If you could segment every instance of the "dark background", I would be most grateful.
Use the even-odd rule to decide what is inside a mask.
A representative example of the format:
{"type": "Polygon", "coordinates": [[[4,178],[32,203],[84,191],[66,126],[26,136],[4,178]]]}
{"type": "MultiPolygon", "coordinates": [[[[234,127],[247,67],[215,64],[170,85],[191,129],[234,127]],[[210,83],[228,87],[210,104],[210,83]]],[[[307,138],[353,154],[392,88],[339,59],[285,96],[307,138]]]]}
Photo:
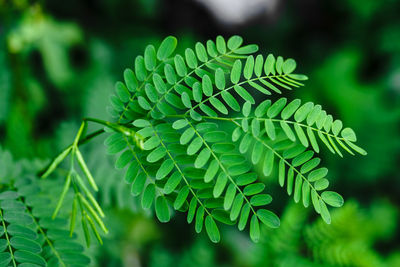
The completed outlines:
{"type": "MultiPolygon", "coordinates": [[[[106,109],[115,82],[122,79],[123,70],[128,67],[133,68],[134,59],[151,42],[157,44],[168,34],[178,38],[180,52],[199,41],[214,39],[218,34],[227,37],[236,34],[241,35],[247,43],[257,43],[262,54],[270,53],[296,59],[299,71],[309,76],[306,87],[284,93],[290,100],[297,97],[322,104],[324,108],[357,132],[359,145],[368,151],[367,157],[345,155],[344,160],[333,156],[327,151],[322,151],[325,165],[329,168],[331,187],[343,194],[347,204],[333,213],[333,224],[327,227],[312,212],[297,205],[278,188],[274,176],[267,183],[270,193],[275,196],[273,207],[281,217],[282,227],[276,230],[263,229],[263,241],[255,246],[245,234],[232,227],[222,228],[222,242],[216,246],[210,243],[204,233],[196,236],[191,225],[187,225],[183,214],[177,214],[169,224],[158,223],[152,216],[138,209],[122,180],[123,174],[112,169],[112,159],[104,153],[101,140],[87,146],[84,152],[95,170],[95,176],[102,188],[99,197],[107,209],[110,231],[103,246],[92,247],[89,251],[94,266],[314,266],[400,266],[399,239],[400,176],[398,172],[400,140],[400,1],[391,0],[263,1],[253,14],[240,22],[224,19],[227,13],[193,0],[87,1],[52,1],[0,0],[0,145],[11,152],[16,159],[47,159],[54,156],[72,141],[82,117],[87,116],[109,119],[106,109]]],[[[247,1],[247,8],[254,1],[247,1]]]]}

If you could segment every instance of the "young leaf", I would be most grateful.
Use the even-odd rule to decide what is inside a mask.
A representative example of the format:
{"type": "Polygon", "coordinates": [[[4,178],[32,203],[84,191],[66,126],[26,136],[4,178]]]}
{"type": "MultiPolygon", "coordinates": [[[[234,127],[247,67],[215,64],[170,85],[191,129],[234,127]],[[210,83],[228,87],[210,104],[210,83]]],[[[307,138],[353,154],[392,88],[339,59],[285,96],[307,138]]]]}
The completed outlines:
{"type": "Polygon", "coordinates": [[[215,222],[211,216],[209,215],[207,215],[205,222],[206,231],[209,237],[212,242],[217,243],[220,241],[220,234],[217,226],[215,222]]]}
{"type": "Polygon", "coordinates": [[[162,42],[157,52],[157,56],[158,60],[162,61],[169,57],[174,51],[177,45],[177,40],[176,38],[172,36],[167,36],[162,42]]]}
{"type": "Polygon", "coordinates": [[[271,228],[278,228],[280,225],[280,221],[277,215],[272,212],[268,210],[263,209],[259,209],[257,212],[257,215],[261,222],[265,224],[267,226],[271,228]]]}
{"type": "Polygon", "coordinates": [[[329,205],[335,207],[340,207],[343,205],[344,201],[342,197],[338,193],[331,191],[326,191],[321,194],[322,199],[329,205]]]}
{"type": "Polygon", "coordinates": [[[164,223],[169,221],[170,219],[170,215],[168,206],[167,201],[164,196],[158,196],[156,199],[155,203],[155,207],[156,215],[159,221],[164,223]]]}

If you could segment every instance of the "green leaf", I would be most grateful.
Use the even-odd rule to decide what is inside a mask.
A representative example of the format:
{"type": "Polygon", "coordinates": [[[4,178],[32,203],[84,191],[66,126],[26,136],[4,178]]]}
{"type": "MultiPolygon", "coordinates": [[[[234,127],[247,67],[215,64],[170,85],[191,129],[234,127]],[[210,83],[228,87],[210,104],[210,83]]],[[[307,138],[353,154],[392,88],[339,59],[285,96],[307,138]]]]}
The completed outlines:
{"type": "Polygon", "coordinates": [[[288,195],[291,195],[293,191],[294,177],[294,170],[293,168],[289,168],[287,175],[287,191],[288,195]]]}
{"type": "Polygon", "coordinates": [[[219,90],[223,90],[225,87],[225,75],[222,69],[220,68],[218,68],[215,72],[215,82],[216,86],[219,90]]]}
{"type": "Polygon", "coordinates": [[[168,206],[167,201],[164,196],[158,196],[156,199],[155,203],[155,207],[156,215],[159,221],[164,223],[169,221],[170,219],[170,215],[168,206]]]}
{"type": "MultiPolygon", "coordinates": [[[[236,222],[232,222],[229,217],[229,213],[226,211],[222,209],[218,208],[214,209],[213,209],[211,213],[211,216],[216,220],[227,225],[234,225],[235,223],[236,222]]],[[[219,199],[216,199],[214,202],[218,204],[219,207],[220,203],[219,199]]],[[[210,201],[209,203],[211,203],[210,201]]]]}
{"type": "Polygon", "coordinates": [[[314,182],[325,177],[327,175],[328,171],[328,169],[326,168],[320,168],[313,171],[308,175],[308,179],[310,182],[314,182]]]}
{"type": "Polygon", "coordinates": [[[319,165],[320,161],[320,159],[319,158],[315,158],[311,160],[306,163],[301,167],[300,172],[303,174],[308,172],[315,168],[315,167],[319,165]]]}
{"type": "Polygon", "coordinates": [[[1,252],[0,255],[0,265],[3,266],[9,266],[10,261],[11,263],[12,258],[10,253],[8,252],[1,252]]]}
{"type": "Polygon", "coordinates": [[[178,172],[174,172],[168,179],[164,187],[164,193],[167,194],[171,194],[176,188],[180,183],[182,179],[182,175],[178,172]]]}
{"type": "Polygon", "coordinates": [[[193,86],[193,98],[197,103],[201,102],[202,98],[202,87],[200,83],[198,82],[196,82],[193,86]]]}
{"type": "Polygon", "coordinates": [[[208,59],[207,52],[204,46],[204,45],[199,42],[197,42],[195,46],[195,50],[198,58],[201,62],[206,62],[208,59]]]}
{"type": "Polygon", "coordinates": [[[367,155],[367,152],[363,149],[360,147],[359,147],[356,145],[346,140],[345,139],[345,143],[350,146],[353,150],[361,154],[362,155],[367,155]]]}
{"type": "Polygon", "coordinates": [[[212,57],[216,57],[218,56],[218,52],[215,44],[212,40],[208,40],[206,46],[207,44],[207,50],[208,54],[212,57]]]}
{"type": "Polygon", "coordinates": [[[287,101],[287,99],[285,98],[280,98],[279,100],[272,104],[269,108],[267,112],[267,116],[270,118],[273,118],[277,116],[285,106],[287,101]]]}
{"type": "Polygon", "coordinates": [[[253,206],[262,206],[270,204],[272,201],[272,197],[268,194],[260,194],[252,196],[250,200],[250,204],[253,206]]]}
{"type": "Polygon", "coordinates": [[[234,89],[239,95],[241,97],[246,101],[250,102],[252,104],[256,103],[255,102],[254,98],[242,87],[238,85],[236,85],[235,84],[234,89]]]}
{"type": "Polygon", "coordinates": [[[137,176],[132,184],[131,190],[131,194],[134,196],[137,196],[143,191],[147,176],[145,173],[141,173],[138,175],[137,176]]]}
{"type": "Polygon", "coordinates": [[[292,101],[282,110],[282,111],[281,115],[282,119],[286,120],[290,118],[295,112],[299,107],[301,105],[301,101],[300,99],[296,99],[292,101]]]}
{"type": "Polygon", "coordinates": [[[247,223],[250,212],[250,205],[247,203],[243,206],[238,225],[238,229],[241,231],[245,228],[247,223]]]}
{"type": "Polygon", "coordinates": [[[162,78],[159,74],[155,73],[154,75],[153,73],[153,82],[157,91],[161,94],[164,94],[166,92],[167,88],[162,78]]]}
{"type": "Polygon", "coordinates": [[[320,213],[323,220],[328,224],[332,223],[331,222],[331,217],[329,211],[326,206],[325,202],[321,199],[319,199],[319,201],[320,213]]]}
{"type": "Polygon", "coordinates": [[[324,202],[333,207],[339,207],[343,206],[344,202],[342,196],[335,192],[331,191],[326,191],[322,193],[321,196],[324,202]]]}
{"type": "Polygon", "coordinates": [[[308,207],[310,202],[310,193],[311,187],[308,183],[304,182],[302,187],[303,205],[306,207],[308,207]]]}
{"type": "Polygon", "coordinates": [[[319,180],[314,183],[314,186],[315,190],[321,191],[319,190],[325,190],[329,185],[329,181],[327,179],[323,178],[319,180]]]}
{"type": "Polygon", "coordinates": [[[236,60],[233,65],[231,72],[231,81],[233,84],[237,84],[238,83],[240,79],[241,73],[242,64],[240,60],[236,60]]]}
{"type": "Polygon", "coordinates": [[[213,92],[213,89],[211,80],[209,76],[208,75],[204,75],[202,79],[202,89],[203,91],[206,96],[211,96],[213,92]]]}
{"type": "Polygon", "coordinates": [[[254,44],[250,44],[252,45],[247,45],[239,48],[235,50],[235,53],[238,54],[250,54],[254,53],[258,51],[258,46],[254,44]]]}
{"type": "Polygon", "coordinates": [[[352,142],[356,142],[357,140],[356,135],[352,129],[350,128],[344,128],[341,133],[341,136],[348,141],[352,142]]]}
{"type": "Polygon", "coordinates": [[[299,173],[296,177],[294,191],[294,199],[295,203],[298,203],[300,201],[302,189],[302,185],[303,181],[301,176],[299,173]]]}
{"type": "Polygon", "coordinates": [[[309,138],[311,145],[315,152],[319,153],[319,147],[314,134],[312,129],[310,128],[312,127],[308,127],[307,130],[307,134],[309,138]]]}
{"type": "Polygon", "coordinates": [[[136,79],[135,75],[131,69],[125,69],[124,72],[124,80],[127,87],[130,92],[135,92],[137,87],[138,87],[138,81],[136,79]]]}
{"type": "Polygon", "coordinates": [[[181,77],[183,77],[187,74],[187,70],[183,57],[178,54],[176,56],[175,54],[174,61],[177,74],[181,77]]]}
{"type": "Polygon", "coordinates": [[[296,68],[296,64],[295,60],[292,59],[288,59],[284,61],[282,68],[284,74],[289,74],[293,72],[296,68]]]}
{"type": "Polygon", "coordinates": [[[310,126],[314,124],[322,111],[322,109],[320,105],[315,105],[310,113],[308,114],[307,119],[307,124],[310,126]]]}
{"type": "Polygon", "coordinates": [[[260,124],[259,120],[255,118],[255,119],[252,120],[251,126],[253,135],[257,137],[258,135],[259,137],[260,131],[260,124]]]}
{"type": "Polygon", "coordinates": [[[15,199],[19,197],[18,193],[14,191],[4,191],[0,193],[0,200],[8,200],[15,199]]]}
{"type": "Polygon", "coordinates": [[[248,56],[246,61],[243,73],[244,77],[248,80],[252,78],[254,67],[254,58],[251,54],[251,56],[248,56]]]}
{"type": "Polygon", "coordinates": [[[313,157],[314,153],[313,151],[304,151],[306,152],[302,153],[294,158],[292,161],[292,165],[295,167],[299,166],[305,163],[311,159],[313,157]]]}
{"type": "Polygon", "coordinates": [[[193,137],[195,133],[195,130],[192,128],[187,128],[182,134],[180,138],[180,144],[183,145],[187,144],[193,137]]]}
{"type": "Polygon", "coordinates": [[[250,222],[250,237],[253,242],[258,243],[258,242],[260,238],[260,231],[259,222],[256,215],[253,215],[250,222]]]}
{"type": "Polygon", "coordinates": [[[285,176],[286,175],[285,170],[285,163],[283,159],[281,159],[279,163],[279,176],[278,178],[280,186],[282,187],[284,186],[285,176]]]}
{"type": "Polygon", "coordinates": [[[185,119],[181,119],[176,121],[172,124],[172,126],[173,128],[179,130],[177,129],[181,129],[187,126],[188,125],[188,121],[185,119]]]}
{"type": "Polygon", "coordinates": [[[245,117],[248,117],[250,115],[251,109],[251,103],[248,101],[246,101],[243,106],[242,112],[245,117]]]}
{"type": "Polygon", "coordinates": [[[315,210],[319,215],[320,213],[320,206],[319,197],[316,191],[317,190],[312,189],[311,192],[311,199],[315,210]]]}
{"type": "Polygon", "coordinates": [[[265,122],[265,126],[266,132],[268,136],[271,140],[275,140],[276,136],[275,131],[275,127],[271,119],[266,119],[265,122]]]}
{"type": "Polygon", "coordinates": [[[193,221],[197,206],[197,201],[195,197],[193,197],[190,202],[188,211],[187,216],[187,221],[189,224],[193,221]]]}
{"type": "Polygon", "coordinates": [[[233,36],[228,39],[227,46],[230,50],[234,50],[238,48],[242,45],[243,41],[243,38],[237,35],[235,35],[233,36]]]}
{"type": "Polygon", "coordinates": [[[260,118],[264,116],[271,104],[271,102],[270,100],[266,100],[264,101],[258,105],[256,109],[255,108],[255,113],[254,113],[256,117],[260,118]]]}
{"type": "Polygon", "coordinates": [[[226,192],[224,199],[224,208],[225,210],[229,210],[231,207],[233,203],[236,193],[236,188],[234,184],[230,184],[227,189],[226,192]]]}
{"type": "Polygon", "coordinates": [[[295,112],[294,117],[297,122],[302,122],[308,115],[311,111],[313,109],[314,105],[312,102],[308,102],[304,104],[295,112]]]}
{"type": "Polygon", "coordinates": [[[184,106],[188,108],[192,108],[192,101],[191,103],[190,98],[188,94],[189,93],[183,92],[181,96],[181,99],[184,106]]]}
{"type": "Polygon", "coordinates": [[[147,75],[147,70],[146,70],[144,58],[141,56],[137,56],[135,60],[135,70],[136,76],[139,81],[144,81],[147,75]]]}
{"type": "Polygon", "coordinates": [[[143,209],[149,209],[151,206],[155,197],[155,185],[151,183],[149,184],[148,184],[144,191],[142,196],[141,203],[143,209]]]}
{"type": "Polygon", "coordinates": [[[157,91],[153,85],[149,83],[146,83],[145,88],[145,93],[147,97],[150,101],[154,103],[157,102],[158,98],[158,94],[157,91]]]}
{"type": "Polygon", "coordinates": [[[260,77],[262,73],[263,63],[263,56],[261,55],[257,55],[255,62],[254,68],[254,72],[257,77],[260,77]]]}
{"type": "Polygon", "coordinates": [[[204,217],[204,210],[203,206],[200,206],[197,210],[195,224],[195,229],[196,233],[200,233],[203,227],[204,217]]]}
{"type": "Polygon", "coordinates": [[[146,150],[152,150],[158,146],[159,146],[161,141],[158,136],[152,136],[152,137],[146,140],[143,145],[143,149],[146,150]]]}
{"type": "Polygon", "coordinates": [[[29,263],[36,264],[42,266],[46,266],[46,262],[40,255],[32,253],[32,252],[22,250],[18,250],[14,252],[14,257],[17,262],[22,263],[29,263]]]}
{"type": "Polygon", "coordinates": [[[224,54],[226,53],[226,44],[224,38],[221,36],[217,36],[216,40],[216,44],[217,50],[219,53],[224,54]]]}
{"type": "Polygon", "coordinates": [[[148,155],[146,159],[149,163],[153,163],[156,162],[162,158],[166,155],[166,149],[164,147],[160,146],[161,147],[158,147],[149,154],[148,155]]]}
{"type": "Polygon", "coordinates": [[[199,154],[196,159],[194,163],[195,168],[202,168],[208,161],[211,155],[211,153],[209,149],[208,148],[204,148],[199,154]]]}
{"type": "Polygon", "coordinates": [[[213,160],[209,165],[207,170],[204,176],[204,181],[207,183],[211,181],[212,181],[219,169],[219,164],[217,160],[213,160]]]}
{"type": "Polygon", "coordinates": [[[155,49],[153,45],[148,45],[145,50],[144,56],[144,60],[145,66],[147,70],[151,71],[155,69],[157,60],[156,57],[156,53],[155,49]]]}
{"type": "Polygon", "coordinates": [[[275,57],[271,54],[269,54],[266,59],[264,65],[264,71],[265,75],[269,75],[271,72],[274,76],[275,74],[275,70],[274,65],[275,67],[275,57]]]}
{"type": "Polygon", "coordinates": [[[284,121],[281,121],[280,124],[281,127],[284,132],[289,139],[294,142],[295,140],[296,142],[296,138],[293,131],[290,127],[289,124],[284,121]]]}
{"type": "Polygon", "coordinates": [[[212,105],[213,106],[220,112],[225,115],[228,114],[228,111],[224,104],[218,99],[214,97],[211,97],[209,100],[212,105]]]}
{"type": "Polygon", "coordinates": [[[278,56],[276,61],[275,64],[275,68],[278,74],[282,74],[283,58],[280,56],[278,56]]]}
{"type": "Polygon", "coordinates": [[[169,57],[174,51],[177,45],[177,40],[176,38],[172,36],[167,36],[162,42],[157,52],[157,58],[161,61],[162,61],[169,57]]]}
{"type": "Polygon", "coordinates": [[[237,101],[230,93],[226,91],[222,91],[221,94],[222,98],[230,108],[231,108],[235,111],[240,111],[240,107],[238,102],[237,101]]]}
{"type": "Polygon", "coordinates": [[[37,238],[37,236],[36,232],[29,228],[21,225],[15,224],[11,224],[7,226],[7,232],[13,236],[21,236],[32,239],[33,240],[37,238]]]}
{"type": "Polygon", "coordinates": [[[28,239],[24,237],[21,237],[15,236],[10,239],[10,243],[13,248],[19,250],[23,250],[28,251],[32,253],[39,254],[42,250],[40,244],[33,240],[28,239]]]}
{"type": "Polygon", "coordinates": [[[185,56],[186,62],[189,67],[193,69],[197,67],[198,65],[197,58],[193,50],[189,48],[188,47],[185,51],[185,56]]]}
{"type": "Polygon", "coordinates": [[[241,194],[237,194],[233,202],[230,214],[230,219],[233,221],[237,219],[240,213],[241,207],[242,209],[243,201],[243,196],[241,194]]]}
{"type": "Polygon", "coordinates": [[[305,151],[305,149],[304,147],[299,145],[296,145],[288,149],[283,152],[283,156],[286,160],[287,159],[293,158],[299,155],[305,151]]]}
{"type": "Polygon", "coordinates": [[[335,136],[338,135],[343,126],[343,123],[339,120],[335,120],[332,125],[332,131],[335,136]]]}
{"type": "Polygon", "coordinates": [[[138,98],[138,102],[139,106],[145,110],[149,110],[151,109],[151,105],[149,103],[144,97],[140,96],[138,98]]]}
{"type": "Polygon", "coordinates": [[[211,216],[209,215],[206,217],[205,224],[206,231],[210,239],[213,243],[218,243],[220,240],[220,234],[217,226],[215,222],[211,216]]]}
{"type": "Polygon", "coordinates": [[[251,146],[251,144],[253,140],[252,136],[250,134],[246,134],[241,141],[239,145],[239,152],[243,154],[246,153],[251,146]]]}
{"type": "Polygon", "coordinates": [[[280,221],[278,216],[274,213],[268,210],[264,209],[261,209],[257,210],[257,215],[261,222],[265,224],[267,226],[271,228],[278,228],[280,225],[280,221]]]}
{"type": "Polygon", "coordinates": [[[248,185],[244,188],[243,193],[247,196],[254,195],[260,193],[264,190],[265,186],[263,183],[256,183],[248,185]]]}
{"type": "Polygon", "coordinates": [[[164,67],[164,72],[166,79],[168,83],[168,84],[173,85],[176,83],[177,79],[177,77],[174,69],[170,64],[166,64],[164,67]]]}
{"type": "Polygon", "coordinates": [[[129,101],[130,99],[130,94],[128,90],[125,85],[121,82],[117,82],[115,86],[115,89],[118,96],[121,101],[125,103],[129,101]]]}
{"type": "Polygon", "coordinates": [[[297,125],[299,124],[294,124],[294,128],[297,135],[301,143],[304,147],[308,147],[308,140],[301,126],[297,125]]]}
{"type": "Polygon", "coordinates": [[[196,154],[201,147],[202,147],[203,143],[202,139],[200,137],[196,137],[187,148],[187,153],[188,155],[192,155],[196,154]]]}
{"type": "Polygon", "coordinates": [[[115,163],[116,170],[117,169],[122,169],[126,167],[126,166],[133,158],[131,151],[127,150],[126,150],[119,156],[115,163]]]}
{"type": "Polygon", "coordinates": [[[185,185],[185,186],[181,188],[175,200],[174,204],[174,208],[177,210],[181,208],[185,202],[189,194],[189,187],[185,185]]]}
{"type": "Polygon", "coordinates": [[[213,194],[214,198],[218,198],[222,193],[225,188],[226,185],[228,180],[227,175],[223,172],[221,172],[218,176],[213,190],[213,194]]]}

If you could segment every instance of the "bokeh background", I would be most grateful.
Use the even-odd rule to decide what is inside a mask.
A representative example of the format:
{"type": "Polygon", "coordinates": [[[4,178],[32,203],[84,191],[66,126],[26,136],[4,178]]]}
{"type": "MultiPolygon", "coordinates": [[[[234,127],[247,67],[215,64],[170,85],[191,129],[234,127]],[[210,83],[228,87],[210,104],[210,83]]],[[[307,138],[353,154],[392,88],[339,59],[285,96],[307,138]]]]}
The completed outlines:
{"type": "Polygon", "coordinates": [[[263,237],[259,244],[252,244],[247,235],[231,227],[222,228],[222,243],[215,245],[210,243],[205,233],[195,235],[192,225],[187,225],[184,214],[177,214],[169,224],[161,224],[148,213],[142,211],[129,193],[129,187],[123,183],[123,174],[113,169],[113,159],[104,152],[101,138],[85,147],[84,152],[101,187],[98,197],[107,211],[107,220],[110,230],[103,246],[93,246],[88,251],[92,259],[92,266],[357,266],[400,266],[400,177],[399,173],[400,157],[400,2],[396,0],[299,0],[295,1],[279,0],[81,0],[59,1],[0,0],[0,145],[11,152],[15,159],[45,160],[54,156],[72,141],[82,117],[88,116],[109,119],[106,109],[115,82],[122,79],[123,69],[133,66],[134,58],[143,52],[149,42],[157,44],[167,35],[178,36],[180,51],[200,41],[239,34],[249,43],[259,44],[262,53],[272,53],[296,59],[299,71],[309,76],[306,87],[284,94],[289,98],[301,98],[319,103],[358,133],[359,145],[368,151],[368,157],[346,156],[342,160],[322,150],[325,165],[329,168],[332,189],[342,193],[346,201],[344,207],[332,212],[333,222],[331,226],[327,226],[309,210],[297,205],[278,188],[274,177],[267,179],[268,190],[275,198],[272,208],[281,216],[281,228],[274,230],[262,229],[263,237]]]}

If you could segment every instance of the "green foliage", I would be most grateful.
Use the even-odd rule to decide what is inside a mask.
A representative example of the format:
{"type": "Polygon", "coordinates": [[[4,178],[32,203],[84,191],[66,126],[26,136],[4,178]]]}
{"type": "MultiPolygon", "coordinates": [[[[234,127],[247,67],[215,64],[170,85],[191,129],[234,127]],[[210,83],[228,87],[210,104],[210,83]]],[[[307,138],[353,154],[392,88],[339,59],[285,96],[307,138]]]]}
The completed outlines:
{"type": "MultiPolygon", "coordinates": [[[[84,253],[84,248],[77,239],[77,235],[69,232],[66,227],[67,221],[67,214],[64,209],[60,218],[52,219],[51,216],[53,211],[48,207],[54,207],[57,199],[57,195],[53,194],[54,188],[58,186],[55,180],[38,181],[36,177],[27,176],[23,170],[22,172],[15,176],[8,174],[2,177],[2,191],[0,194],[0,250],[1,266],[67,266],[78,263],[84,266],[89,264],[90,260],[84,253]]],[[[7,157],[8,153],[1,153],[2,158],[7,157]]],[[[21,167],[20,163],[13,163],[17,166],[21,167]]]]}
{"type": "MultiPolygon", "coordinates": [[[[321,150],[314,134],[333,153],[342,154],[339,146],[354,156],[353,150],[365,156],[365,151],[354,144],[357,137],[351,128],[343,128],[341,120],[335,120],[318,106],[310,102],[303,104],[297,99],[287,104],[286,98],[281,98],[273,103],[268,99],[257,105],[253,96],[255,91],[268,95],[303,86],[302,81],[307,80],[305,75],[294,73],[297,63],[292,59],[285,60],[281,57],[253,55],[259,48],[255,45],[244,45],[241,37],[233,36],[227,42],[219,35],[215,42],[209,40],[205,45],[197,42],[194,49],[186,48],[184,57],[173,53],[178,42],[174,37],[168,36],[157,49],[152,45],[147,46],[143,56],[136,57],[134,70],[128,69],[124,70],[124,83],[117,82],[115,88],[116,95],[111,96],[109,112],[116,122],[88,118],[84,120],[73,144],[57,157],[41,177],[47,177],[67,155],[71,154],[71,167],[54,216],[62,204],[64,196],[72,183],[83,218],[82,226],[89,245],[88,223],[101,244],[101,240],[94,223],[108,233],[101,218],[105,215],[73,166],[75,156],[92,189],[97,190],[97,186],[77,146],[104,132],[101,130],[85,136],[84,131],[88,122],[100,123],[105,126],[109,135],[105,142],[109,154],[119,154],[114,166],[118,169],[126,169],[125,182],[131,185],[131,195],[140,197],[142,209],[150,209],[153,205],[155,214],[160,222],[169,222],[174,210],[187,212],[187,223],[194,223],[196,232],[200,233],[204,228],[212,242],[220,242],[220,232],[217,222],[230,225],[237,224],[240,231],[248,225],[251,239],[256,243],[260,238],[260,223],[272,228],[279,227],[280,221],[277,215],[266,207],[273,199],[265,190],[265,185],[254,170],[255,166],[261,162],[263,175],[269,176],[275,168],[275,158],[279,161],[279,182],[282,187],[286,183],[287,193],[307,208],[311,203],[327,224],[331,222],[328,206],[339,207],[343,205],[343,199],[337,192],[323,191],[328,187],[327,168],[319,167],[320,159],[313,155],[321,150]],[[223,116],[240,110],[242,115],[223,116]]],[[[73,204],[72,218],[76,217],[77,204],[73,204]]]]}
{"type": "Polygon", "coordinates": [[[342,208],[332,212],[332,224],[328,225],[321,220],[317,220],[313,223],[308,223],[310,214],[303,211],[299,205],[291,204],[286,207],[282,217],[282,223],[280,229],[272,230],[266,229],[264,237],[254,249],[253,253],[254,261],[249,264],[253,266],[264,266],[267,260],[270,266],[383,266],[396,266],[397,251],[385,251],[381,253],[373,248],[386,241],[395,232],[395,225],[398,221],[398,212],[394,206],[386,201],[375,201],[369,205],[362,207],[351,199],[342,208]],[[381,220],[384,216],[385,220],[381,220]]]}

